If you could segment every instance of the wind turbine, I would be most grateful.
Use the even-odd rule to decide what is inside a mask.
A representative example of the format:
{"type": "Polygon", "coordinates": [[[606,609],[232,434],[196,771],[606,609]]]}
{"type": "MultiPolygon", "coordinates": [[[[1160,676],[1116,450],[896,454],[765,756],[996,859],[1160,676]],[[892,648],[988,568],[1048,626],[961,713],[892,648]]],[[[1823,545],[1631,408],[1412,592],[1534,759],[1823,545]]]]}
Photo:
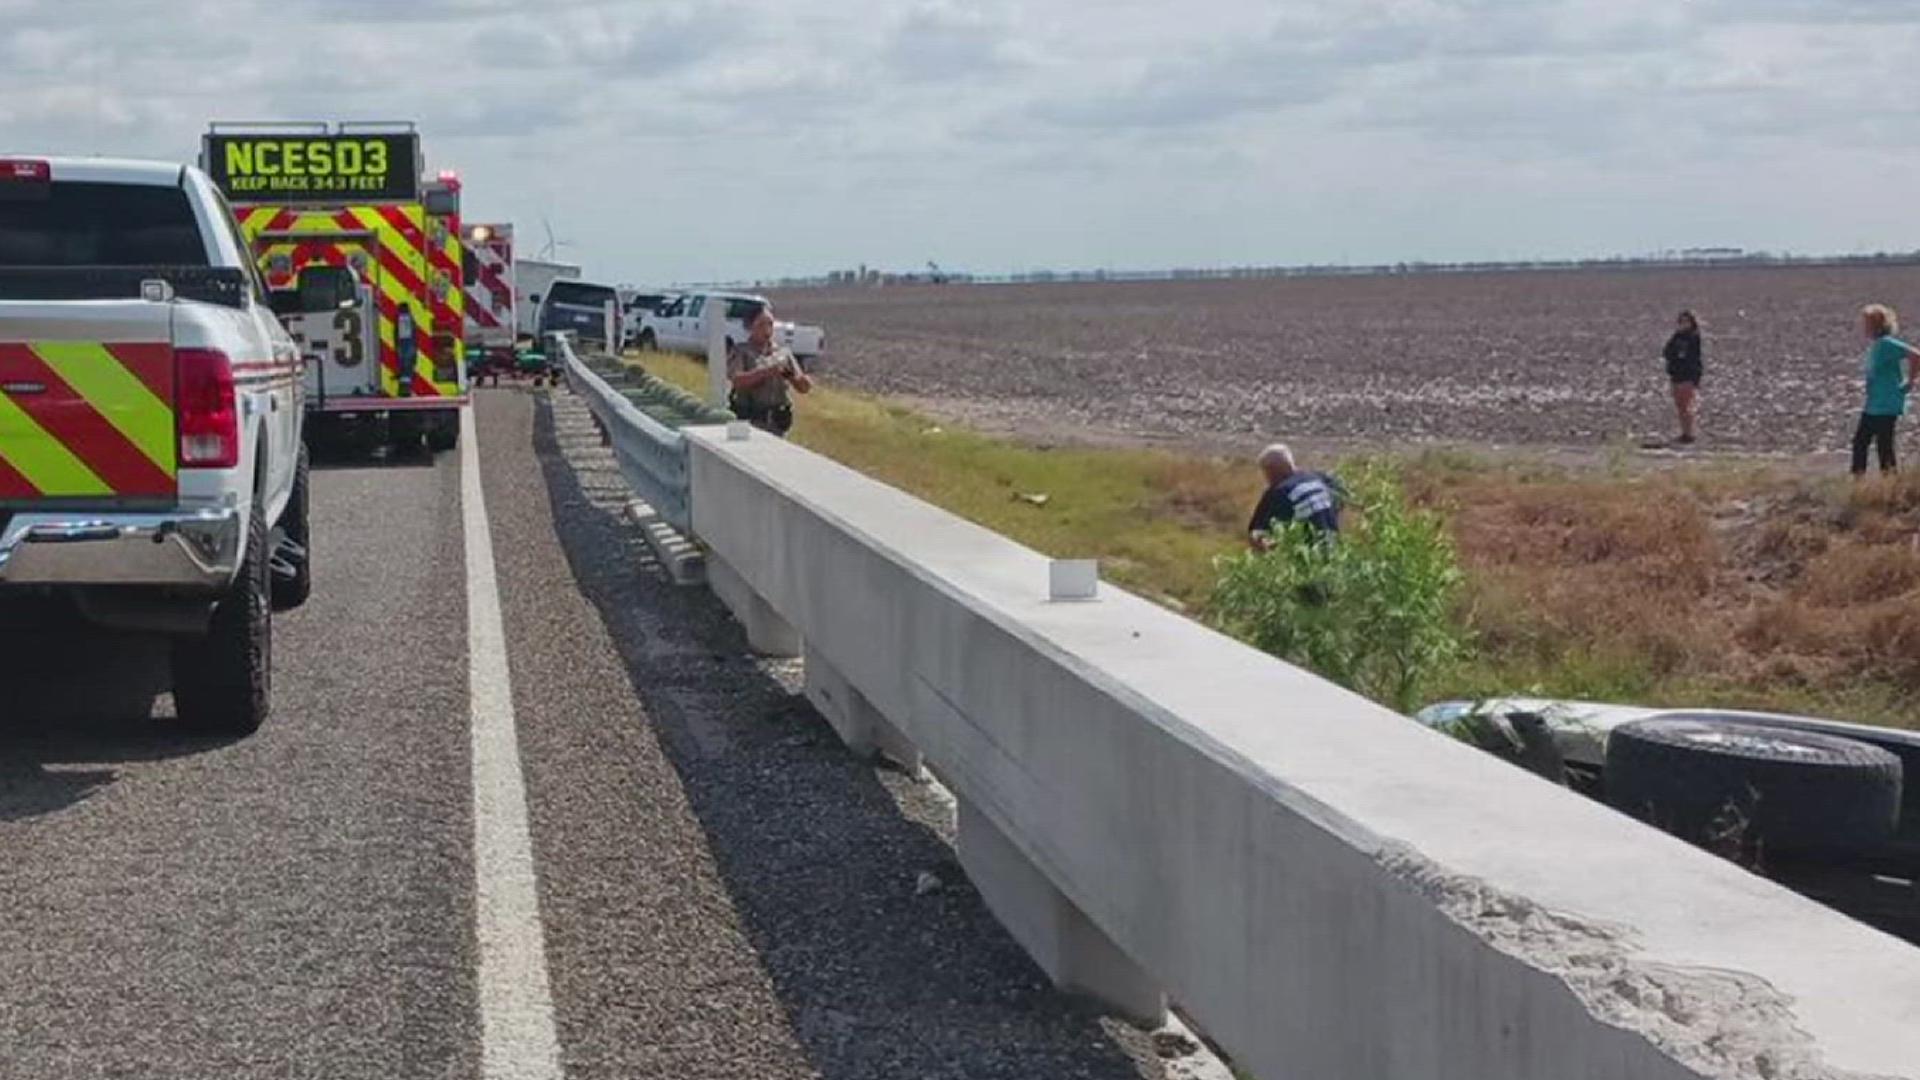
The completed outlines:
{"type": "Polygon", "coordinates": [[[540,258],[545,261],[552,261],[558,249],[571,246],[571,242],[557,239],[548,218],[542,215],[541,221],[546,237],[546,243],[542,250],[540,258]]]}

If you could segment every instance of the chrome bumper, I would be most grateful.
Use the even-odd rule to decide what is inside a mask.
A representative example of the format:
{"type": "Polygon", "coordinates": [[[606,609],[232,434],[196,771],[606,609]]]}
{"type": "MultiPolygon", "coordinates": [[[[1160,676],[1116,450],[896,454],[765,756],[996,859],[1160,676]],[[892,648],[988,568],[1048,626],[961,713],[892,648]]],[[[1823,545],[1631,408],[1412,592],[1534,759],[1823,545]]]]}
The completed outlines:
{"type": "Polygon", "coordinates": [[[101,585],[166,586],[215,592],[230,584],[240,566],[245,519],[234,507],[150,514],[18,513],[0,530],[0,585],[101,585]]]}

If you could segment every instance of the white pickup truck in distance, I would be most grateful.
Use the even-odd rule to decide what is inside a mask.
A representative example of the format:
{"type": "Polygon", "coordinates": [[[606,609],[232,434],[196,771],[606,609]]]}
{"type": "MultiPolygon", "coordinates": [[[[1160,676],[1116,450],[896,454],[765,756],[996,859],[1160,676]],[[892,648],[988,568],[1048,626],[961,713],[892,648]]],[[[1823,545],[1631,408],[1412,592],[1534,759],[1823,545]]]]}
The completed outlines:
{"type": "MultiPolygon", "coordinates": [[[[754,294],[709,291],[688,293],[674,300],[657,313],[643,314],[636,341],[641,349],[706,355],[709,320],[717,315],[725,320],[724,336],[728,346],[747,338],[747,321],[770,303],[766,297],[754,294]]],[[[774,333],[775,342],[786,347],[805,364],[810,364],[824,355],[827,334],[820,327],[777,320],[774,333]]]]}
{"type": "Polygon", "coordinates": [[[173,163],[55,159],[0,159],[0,605],[70,604],[97,625],[171,636],[174,695],[179,721],[193,731],[241,735],[256,730],[270,709],[272,611],[299,605],[310,591],[307,463],[302,442],[303,406],[298,352],[273,313],[247,244],[222,197],[201,171],[173,163]]]}
{"type": "Polygon", "coordinates": [[[637,346],[646,315],[656,314],[671,304],[678,294],[658,291],[644,291],[623,285],[618,291],[622,314],[622,347],[637,346]]]}

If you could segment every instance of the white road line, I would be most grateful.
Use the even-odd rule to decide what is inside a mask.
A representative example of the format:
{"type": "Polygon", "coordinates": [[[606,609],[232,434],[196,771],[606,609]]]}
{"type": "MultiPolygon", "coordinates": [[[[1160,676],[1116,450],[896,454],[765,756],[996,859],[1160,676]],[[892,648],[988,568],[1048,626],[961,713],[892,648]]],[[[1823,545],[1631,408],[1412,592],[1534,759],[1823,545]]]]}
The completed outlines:
{"type": "Polygon", "coordinates": [[[554,1021],[522,771],[520,763],[499,593],[478,458],[475,409],[462,409],[461,454],[463,524],[466,565],[474,807],[478,993],[483,1080],[560,1080],[562,1073],[554,1021]]]}

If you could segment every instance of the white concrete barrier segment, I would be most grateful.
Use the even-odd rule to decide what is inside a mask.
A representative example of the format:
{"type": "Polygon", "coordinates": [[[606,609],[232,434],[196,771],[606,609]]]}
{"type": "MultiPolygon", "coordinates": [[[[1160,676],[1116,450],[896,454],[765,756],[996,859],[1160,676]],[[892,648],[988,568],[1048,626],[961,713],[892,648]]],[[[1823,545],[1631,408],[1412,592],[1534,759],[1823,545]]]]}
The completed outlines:
{"type": "Polygon", "coordinates": [[[709,427],[690,431],[694,532],[709,548],[712,583],[764,646],[806,654],[810,689],[841,733],[858,749],[923,757],[960,799],[960,858],[995,912],[1053,979],[1151,1018],[1169,993],[1243,1066],[1262,1078],[1454,1080],[1920,1077],[1920,951],[1108,585],[1088,602],[1050,603],[1048,558],[787,443],[758,434],[743,443],[709,427]]]}

